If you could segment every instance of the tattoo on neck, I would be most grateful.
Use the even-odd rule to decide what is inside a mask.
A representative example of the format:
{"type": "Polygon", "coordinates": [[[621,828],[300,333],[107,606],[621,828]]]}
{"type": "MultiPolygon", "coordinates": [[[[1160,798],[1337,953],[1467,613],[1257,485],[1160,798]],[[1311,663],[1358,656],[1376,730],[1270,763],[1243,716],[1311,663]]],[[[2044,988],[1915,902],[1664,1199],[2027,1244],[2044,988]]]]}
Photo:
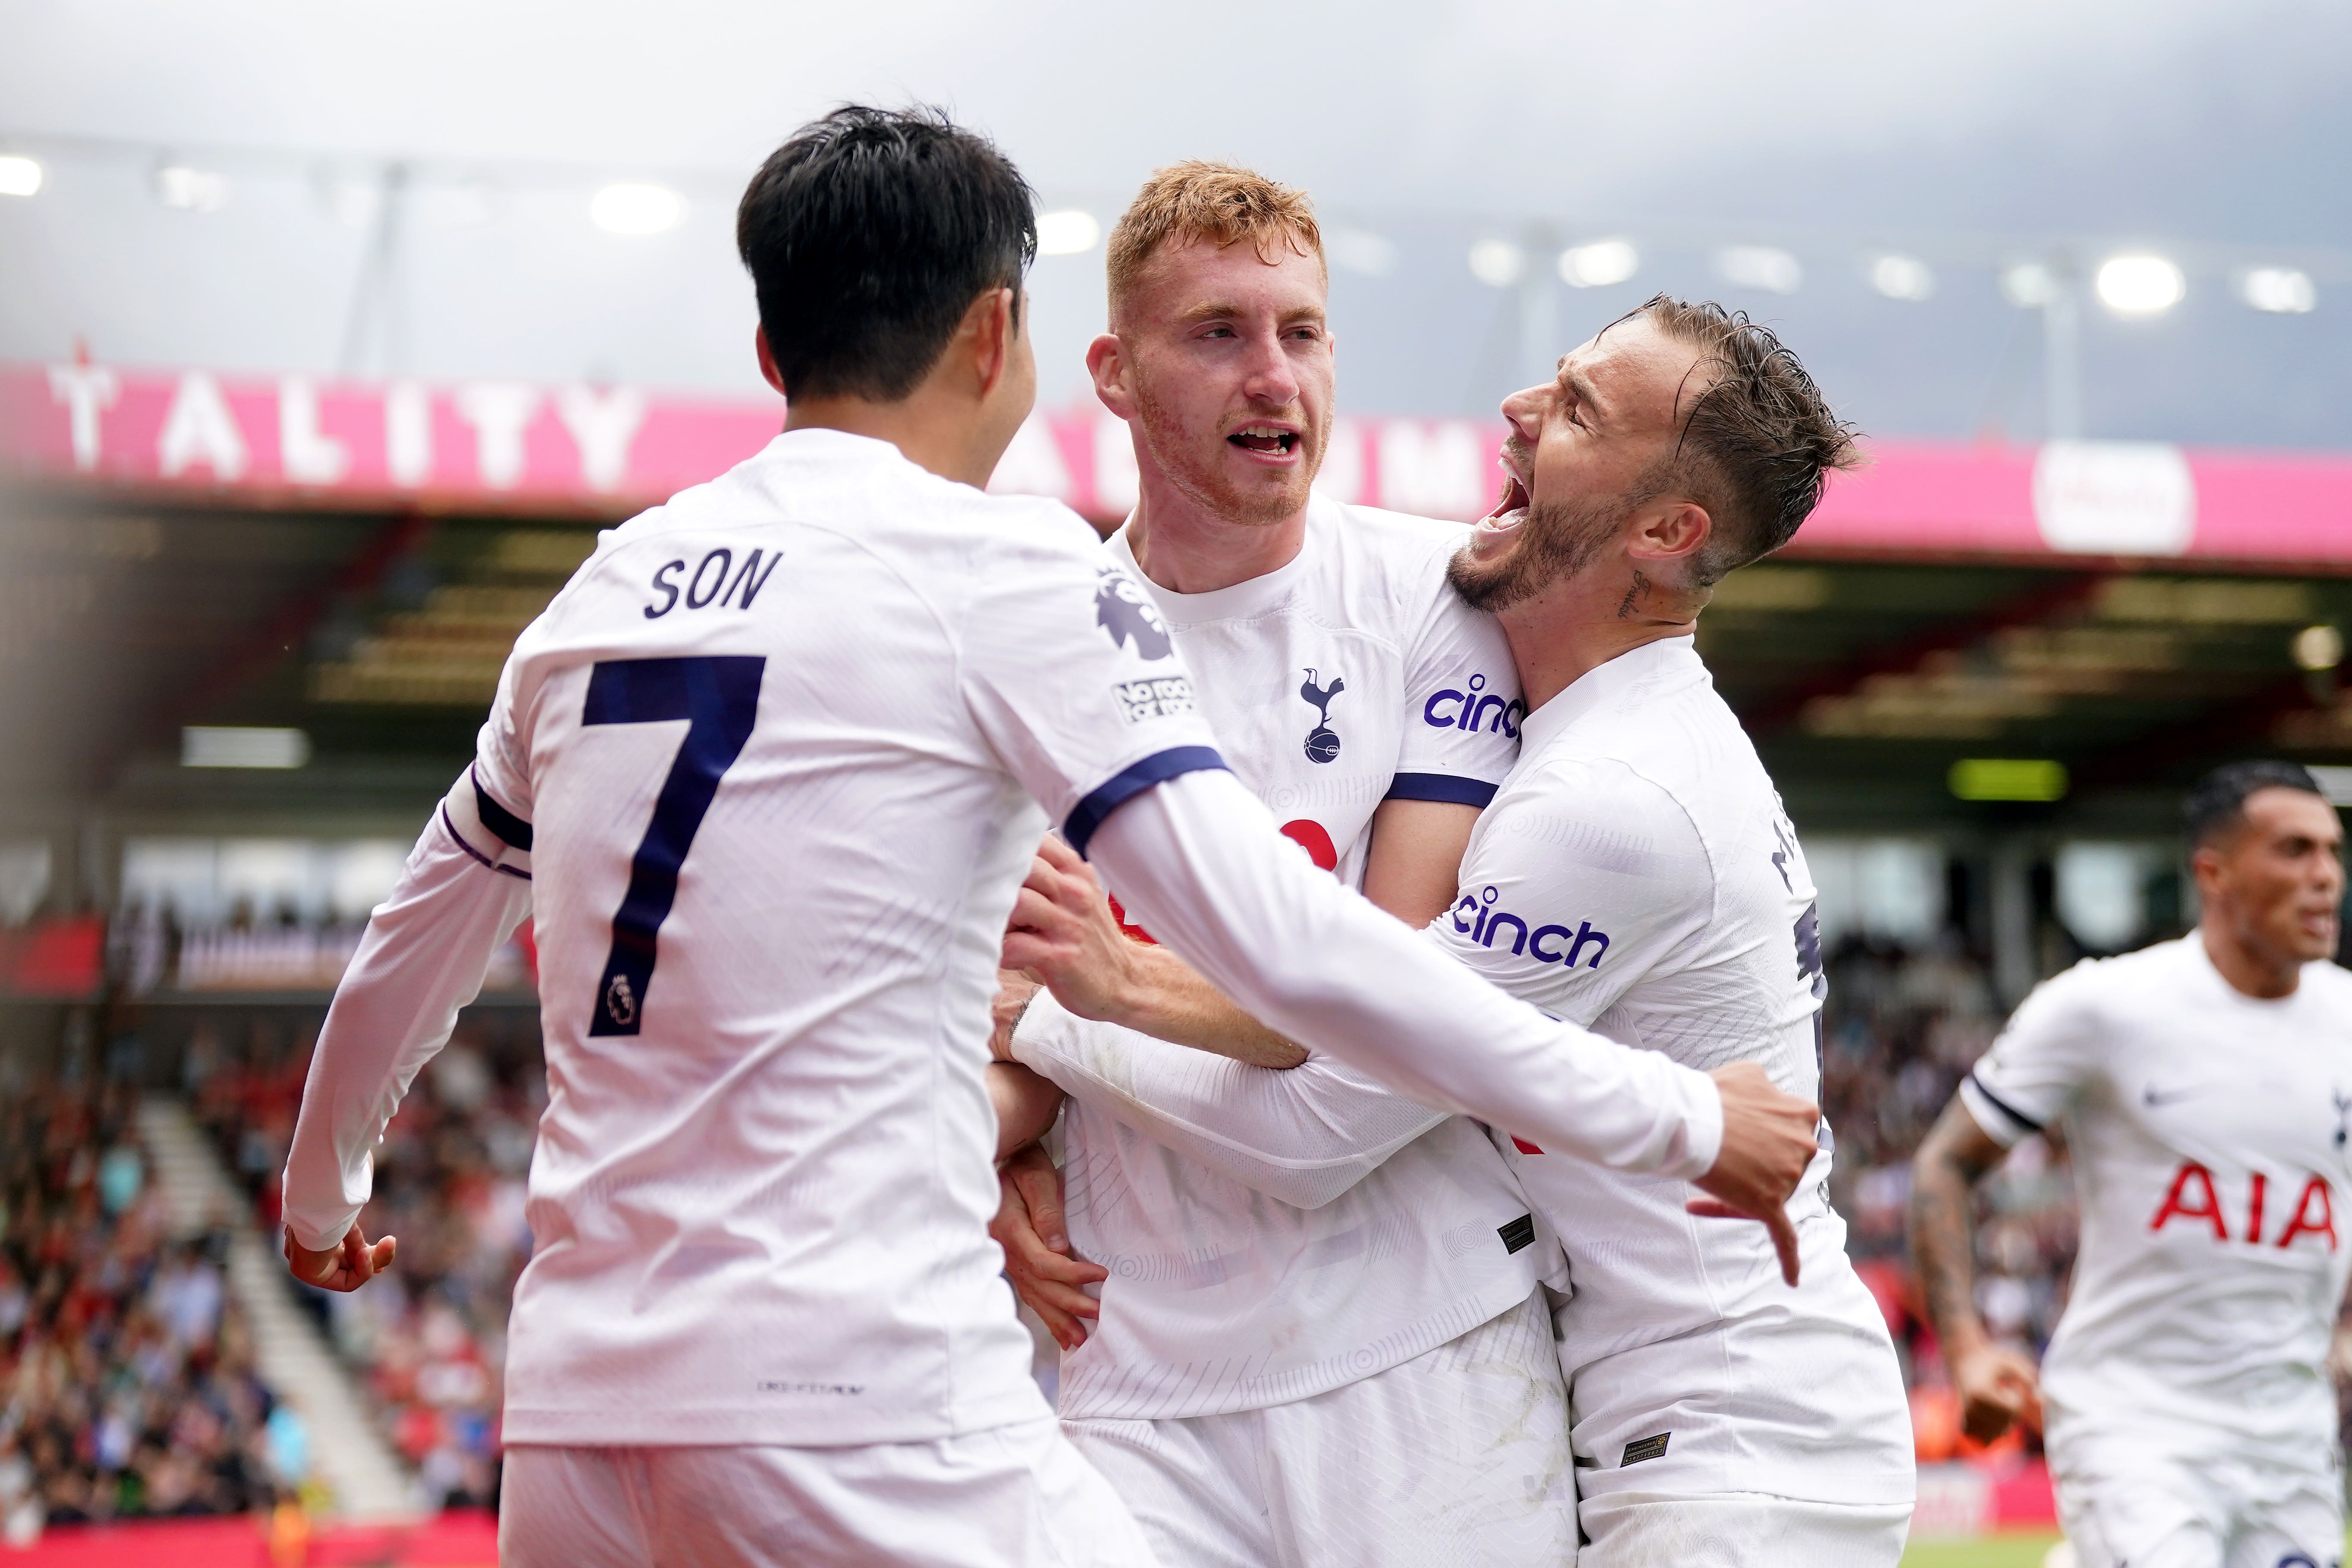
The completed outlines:
{"type": "Polygon", "coordinates": [[[1616,613],[1619,619],[1631,618],[1638,601],[1647,595],[1651,584],[1638,568],[1633,571],[1633,581],[1616,613]]]}

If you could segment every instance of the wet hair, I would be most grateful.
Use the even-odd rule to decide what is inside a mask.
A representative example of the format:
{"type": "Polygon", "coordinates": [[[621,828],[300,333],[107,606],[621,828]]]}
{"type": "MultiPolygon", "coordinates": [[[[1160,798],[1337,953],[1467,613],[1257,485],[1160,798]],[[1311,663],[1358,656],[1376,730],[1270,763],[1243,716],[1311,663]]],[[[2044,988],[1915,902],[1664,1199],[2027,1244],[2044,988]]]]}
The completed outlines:
{"type": "Polygon", "coordinates": [[[1829,471],[1852,469],[1861,463],[1853,426],[1837,417],[1798,358],[1771,331],[1712,301],[1692,303],[1660,293],[1624,319],[1647,318],[1667,337],[1700,350],[1698,372],[1708,384],[1689,405],[1674,456],[1659,484],[1683,489],[1708,511],[1713,528],[1694,565],[1697,586],[1706,586],[1787,543],[1819,502],[1829,471]]]}
{"type": "Polygon", "coordinates": [[[1319,228],[1306,194],[1237,165],[1196,160],[1179,163],[1154,171],[1115,226],[1107,247],[1106,275],[1112,316],[1154,255],[1168,246],[1204,240],[1221,247],[1247,240],[1262,261],[1276,263],[1284,248],[1323,261],[1324,252],[1319,228]]]}
{"type": "Polygon", "coordinates": [[[744,192],[737,215],[738,252],[753,279],[761,323],[788,397],[850,395],[885,403],[905,398],[934,366],[976,297],[996,288],[1019,289],[1036,245],[1033,192],[1010,161],[986,138],[956,125],[940,110],[919,106],[898,111],[848,104],[803,127],[765,161],[744,192]]]}
{"type": "Polygon", "coordinates": [[[2211,771],[2186,795],[2182,806],[2188,846],[2193,852],[2245,823],[2245,801],[2253,794],[2269,788],[2286,788],[2326,797],[2316,779],[2304,765],[2273,759],[2230,763],[2211,771]]]}

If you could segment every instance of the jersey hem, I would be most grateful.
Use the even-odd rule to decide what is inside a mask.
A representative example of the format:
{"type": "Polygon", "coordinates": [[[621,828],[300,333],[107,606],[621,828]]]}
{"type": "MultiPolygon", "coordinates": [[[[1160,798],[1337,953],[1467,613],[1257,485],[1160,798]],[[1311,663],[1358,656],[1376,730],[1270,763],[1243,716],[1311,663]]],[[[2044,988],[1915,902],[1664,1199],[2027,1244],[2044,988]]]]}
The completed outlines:
{"type": "Polygon", "coordinates": [[[1389,1351],[1358,1363],[1370,1347],[1360,1347],[1318,1363],[1234,1384],[1217,1397],[1160,1402],[1106,1394],[1090,1398],[1091,1389],[1065,1373],[1059,1391],[1057,1414],[1064,1420],[1169,1420],[1219,1415],[1296,1403],[1380,1374],[1444,1345],[1515,1309],[1533,1295],[1540,1283],[1513,1280],[1500,1283],[1375,1342],[1389,1351]]]}
{"type": "Polygon", "coordinates": [[[932,1441],[1055,1415],[1035,1385],[1025,1382],[1022,1388],[971,1403],[943,1416],[935,1410],[869,1413],[862,1417],[834,1412],[794,1416],[749,1405],[662,1409],[631,1408],[593,1410],[508,1405],[500,1434],[507,1444],[560,1447],[832,1447],[932,1441]]]}

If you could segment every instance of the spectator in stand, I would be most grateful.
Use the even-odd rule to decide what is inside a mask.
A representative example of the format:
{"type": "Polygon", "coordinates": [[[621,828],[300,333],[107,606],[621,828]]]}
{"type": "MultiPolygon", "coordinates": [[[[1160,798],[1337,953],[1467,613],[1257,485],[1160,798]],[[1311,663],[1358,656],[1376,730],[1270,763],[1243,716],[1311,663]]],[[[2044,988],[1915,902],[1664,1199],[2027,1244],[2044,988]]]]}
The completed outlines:
{"type": "MultiPolygon", "coordinates": [[[[468,1021],[406,1098],[377,1152],[374,1196],[363,1224],[402,1237],[401,1268],[362,1293],[307,1292],[341,1352],[362,1374],[385,1435],[415,1469],[427,1497],[445,1505],[491,1506],[497,1499],[505,1331],[514,1283],[531,1249],[523,1215],[523,1185],[544,1096],[543,1070],[530,1034],[468,1021]]],[[[215,1036],[192,1044],[200,1116],[229,1163],[249,1184],[263,1224],[277,1224],[278,1183],[315,1026],[285,1050],[269,1030],[257,1030],[238,1051],[215,1036]]]]}
{"type": "Polygon", "coordinates": [[[263,1437],[272,1402],[254,1373],[248,1335],[222,1286],[226,1237],[171,1241],[131,1119],[136,1098],[127,1088],[46,1085],[0,1101],[0,1510],[13,1537],[51,1522],[242,1511],[269,1499],[275,1487],[263,1437]]]}

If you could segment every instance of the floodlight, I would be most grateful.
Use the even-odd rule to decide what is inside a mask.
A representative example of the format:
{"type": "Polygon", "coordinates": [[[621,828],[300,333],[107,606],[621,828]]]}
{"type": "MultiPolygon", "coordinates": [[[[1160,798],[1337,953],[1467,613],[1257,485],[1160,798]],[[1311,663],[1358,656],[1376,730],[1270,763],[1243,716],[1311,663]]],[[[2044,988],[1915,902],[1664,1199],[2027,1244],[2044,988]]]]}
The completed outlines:
{"type": "Polygon", "coordinates": [[[29,196],[37,193],[43,182],[43,168],[34,158],[19,155],[0,155],[0,195],[15,196],[29,196]]]}
{"type": "Polygon", "coordinates": [[[2307,672],[2317,673],[2336,668],[2342,661],[2346,651],[2345,639],[2339,628],[2330,623],[2309,626],[2297,634],[2291,643],[2292,654],[2298,667],[2307,672]]]}
{"type": "Polygon", "coordinates": [[[1507,288],[1519,281],[1525,268],[1525,256],[1520,247],[1507,240],[1487,238],[1475,243],[1468,253],[1468,266],[1475,278],[1490,287],[1507,288]]]}
{"type": "Polygon", "coordinates": [[[1933,294],[1936,279],[1929,265],[1920,258],[1898,254],[1882,254],[1872,258],[1867,265],[1867,278],[1874,289],[1888,299],[1910,302],[1924,301],[1933,294]]]}
{"type": "Polygon", "coordinates": [[[2000,283],[2002,294],[2009,302],[2020,308],[2037,308],[2050,305],[2057,300],[2063,290],[2063,281],[2054,268],[2041,261],[2026,261],[2007,266],[2001,271],[2000,283]]]}
{"type": "Polygon", "coordinates": [[[2274,313],[2305,313],[2315,310],[2316,300],[2315,285],[2309,274],[2294,268],[2265,267],[2249,269],[2241,279],[2241,293],[2244,302],[2255,310],[2274,313]]]}
{"type": "Polygon", "coordinates": [[[1559,271],[1563,281],[1574,288],[1587,288],[1612,285],[1630,279],[1638,269],[1640,259],[1636,247],[1625,239],[1604,239],[1569,248],[1559,257],[1559,271]]]}
{"type": "Polygon", "coordinates": [[[1735,285],[1783,294],[1793,293],[1801,285],[1802,272],[1799,259],[1788,251],[1766,246],[1733,246],[1717,253],[1716,267],[1722,277],[1735,285]]]}
{"type": "Polygon", "coordinates": [[[228,181],[223,174],[174,164],[159,168],[154,175],[158,197],[165,205],[182,210],[205,212],[215,211],[225,205],[228,193],[228,181]]]}
{"type": "Polygon", "coordinates": [[[1064,209],[1040,215],[1037,219],[1037,251],[1040,256],[1075,255],[1091,250],[1100,237],[1100,224],[1090,213],[1077,209],[1064,209]]]}
{"type": "Polygon", "coordinates": [[[2161,314],[2183,300],[2187,288],[2181,268],[2166,258],[2150,255],[2128,255],[2113,258],[2102,264],[2095,276],[2095,288],[2101,300],[2118,314],[2146,316],[2161,314]]]}
{"type": "Polygon", "coordinates": [[[673,228],[683,217],[686,204],[677,193],[657,184],[619,182],[598,190],[590,205],[590,216],[598,227],[617,235],[641,237],[673,228]]]}

